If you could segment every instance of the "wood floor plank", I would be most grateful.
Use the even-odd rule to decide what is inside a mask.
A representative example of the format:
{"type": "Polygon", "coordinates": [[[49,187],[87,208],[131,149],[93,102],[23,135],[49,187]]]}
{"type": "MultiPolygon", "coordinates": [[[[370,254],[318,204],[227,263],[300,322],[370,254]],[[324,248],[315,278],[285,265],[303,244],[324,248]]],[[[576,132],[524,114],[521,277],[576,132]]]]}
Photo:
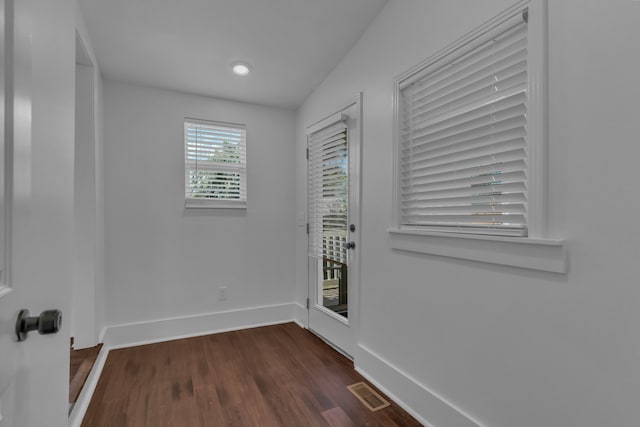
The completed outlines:
{"type": "Polygon", "coordinates": [[[395,404],[374,413],[369,411],[346,387],[364,380],[353,368],[353,364],[314,335],[294,324],[290,323],[116,350],[110,352],[84,420],[82,426],[155,427],[169,426],[280,427],[344,427],[349,426],[412,427],[421,425],[395,404]]]}
{"type": "Polygon", "coordinates": [[[354,427],[355,425],[348,415],[340,407],[336,407],[322,412],[322,416],[327,420],[331,427],[354,427]]]}

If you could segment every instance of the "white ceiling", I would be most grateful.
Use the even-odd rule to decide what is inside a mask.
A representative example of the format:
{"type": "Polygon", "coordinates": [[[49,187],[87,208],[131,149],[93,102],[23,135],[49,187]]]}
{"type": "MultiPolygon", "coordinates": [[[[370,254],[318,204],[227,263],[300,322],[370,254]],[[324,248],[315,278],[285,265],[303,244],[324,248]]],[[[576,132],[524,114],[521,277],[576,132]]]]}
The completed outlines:
{"type": "Polygon", "coordinates": [[[388,0],[79,0],[101,71],[106,78],[192,93],[288,108],[297,108],[347,53],[388,0]],[[231,74],[230,65],[236,60],[248,61],[254,69],[250,76],[242,78],[231,74]]]}

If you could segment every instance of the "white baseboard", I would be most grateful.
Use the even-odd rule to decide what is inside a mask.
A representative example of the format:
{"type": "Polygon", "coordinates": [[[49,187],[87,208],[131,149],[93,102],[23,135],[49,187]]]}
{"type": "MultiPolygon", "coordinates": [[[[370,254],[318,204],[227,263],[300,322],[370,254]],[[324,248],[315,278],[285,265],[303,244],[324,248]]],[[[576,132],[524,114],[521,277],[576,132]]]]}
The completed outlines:
{"type": "Polygon", "coordinates": [[[88,376],[69,417],[69,427],[80,427],[82,423],[85,414],[87,410],[105,364],[109,350],[103,346],[100,351],[96,360],[88,376]]]}
{"type": "Polygon", "coordinates": [[[290,322],[295,320],[295,312],[298,306],[294,303],[255,307],[234,310],[202,314],[166,319],[110,326],[106,328],[103,339],[103,343],[107,348],[112,349],[153,343],[202,335],[276,324],[290,322]]]}
{"type": "Polygon", "coordinates": [[[358,345],[355,356],[355,369],[390,398],[425,426],[434,427],[484,427],[479,423],[452,404],[381,357],[371,350],[362,345],[358,345]]]}
{"type": "Polygon", "coordinates": [[[308,329],[308,310],[302,305],[294,302],[294,322],[304,329],[308,329]]]}

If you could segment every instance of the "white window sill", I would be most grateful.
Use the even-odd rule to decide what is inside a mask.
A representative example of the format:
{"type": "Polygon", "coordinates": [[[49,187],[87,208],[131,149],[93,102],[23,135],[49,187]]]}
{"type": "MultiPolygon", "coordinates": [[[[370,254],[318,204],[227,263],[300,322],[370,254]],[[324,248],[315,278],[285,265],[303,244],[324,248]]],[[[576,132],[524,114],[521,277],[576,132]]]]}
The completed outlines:
{"type": "Polygon", "coordinates": [[[226,201],[218,200],[194,199],[185,200],[185,208],[190,209],[194,208],[197,209],[247,209],[247,205],[246,201],[234,201],[230,200],[226,201]]]}
{"type": "Polygon", "coordinates": [[[389,229],[390,246],[394,249],[405,251],[437,255],[488,263],[518,267],[557,273],[567,273],[567,249],[564,240],[529,238],[525,237],[511,237],[432,232],[415,230],[389,229]]]}

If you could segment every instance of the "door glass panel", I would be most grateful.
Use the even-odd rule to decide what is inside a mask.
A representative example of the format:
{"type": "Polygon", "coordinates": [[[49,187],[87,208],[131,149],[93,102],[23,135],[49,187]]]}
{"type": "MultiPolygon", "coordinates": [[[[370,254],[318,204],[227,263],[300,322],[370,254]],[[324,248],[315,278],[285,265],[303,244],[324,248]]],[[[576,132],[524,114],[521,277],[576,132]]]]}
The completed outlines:
{"type": "Polygon", "coordinates": [[[313,134],[310,140],[310,204],[311,252],[317,263],[317,303],[322,306],[346,318],[348,317],[348,250],[346,246],[348,238],[349,208],[349,183],[347,133],[347,127],[343,125],[313,134]]]}
{"type": "Polygon", "coordinates": [[[318,282],[322,284],[321,291],[322,305],[327,308],[347,318],[348,316],[348,301],[347,297],[348,281],[348,265],[344,263],[338,262],[328,259],[323,259],[318,270],[322,272],[318,282]]]}

